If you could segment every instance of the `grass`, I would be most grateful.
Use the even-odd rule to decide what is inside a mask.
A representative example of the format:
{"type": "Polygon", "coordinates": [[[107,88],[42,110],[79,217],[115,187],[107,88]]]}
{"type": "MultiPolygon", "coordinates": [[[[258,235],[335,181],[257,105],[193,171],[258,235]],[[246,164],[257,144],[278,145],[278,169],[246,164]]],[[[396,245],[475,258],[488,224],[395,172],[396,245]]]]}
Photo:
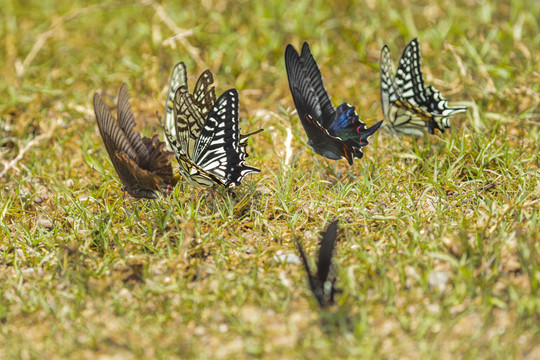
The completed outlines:
{"type": "Polygon", "coordinates": [[[539,173],[540,29],[538,3],[520,0],[498,6],[495,2],[413,3],[406,1],[357,2],[294,1],[256,2],[184,2],[94,3],[76,1],[4,2],[0,30],[1,68],[0,142],[0,357],[5,358],[264,358],[535,359],[540,357],[539,173]],[[144,134],[160,129],[154,111],[162,113],[169,75],[175,62],[186,61],[191,84],[206,67],[215,73],[219,94],[232,86],[239,89],[242,132],[265,128],[249,146],[249,163],[262,169],[236,189],[214,193],[180,184],[171,197],[150,202],[124,198],[100,137],[90,103],[94,92],[101,88],[110,104],[123,81],[129,85],[132,108],[144,134]],[[412,37],[419,37],[426,80],[437,87],[450,101],[467,101],[475,107],[453,121],[451,132],[416,140],[376,134],[363,157],[350,168],[343,159],[335,166],[309,150],[289,92],[283,60],[284,46],[309,41],[335,105],[348,100],[369,125],[380,119],[378,60],[381,46],[388,43],[395,61],[412,37]],[[293,236],[300,236],[309,255],[314,258],[320,233],[333,218],[339,218],[344,237],[335,256],[341,293],[337,307],[321,313],[309,290],[302,266],[277,260],[281,254],[296,254],[293,236]]]}

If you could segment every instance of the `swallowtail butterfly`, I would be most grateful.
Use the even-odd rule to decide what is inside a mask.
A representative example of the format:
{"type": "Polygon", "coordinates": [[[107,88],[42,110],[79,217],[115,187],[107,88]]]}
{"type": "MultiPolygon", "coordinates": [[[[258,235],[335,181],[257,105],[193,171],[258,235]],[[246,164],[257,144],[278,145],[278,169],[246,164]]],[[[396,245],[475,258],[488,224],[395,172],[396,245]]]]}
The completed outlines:
{"type": "Polygon", "coordinates": [[[334,109],[322,80],[322,76],[317,64],[310,51],[309,44],[304,42],[300,56],[292,45],[288,45],[285,52],[285,62],[291,93],[301,121],[308,138],[308,145],[317,153],[330,159],[337,160],[345,157],[351,166],[355,157],[359,159],[364,155],[360,149],[368,144],[368,139],[381,125],[382,121],[368,128],[359,118],[354,106],[344,103],[334,109]]]}
{"type": "Polygon", "coordinates": [[[404,50],[394,77],[394,69],[388,46],[382,48],[380,61],[381,81],[381,100],[384,119],[390,123],[392,129],[396,132],[414,136],[422,136],[426,128],[430,134],[434,134],[436,128],[444,133],[444,129],[450,127],[450,117],[466,111],[466,107],[449,107],[448,103],[434,87],[425,85],[420,67],[420,57],[418,39],[413,39],[404,50]]]}
{"type": "Polygon", "coordinates": [[[300,253],[304,267],[308,276],[309,285],[321,308],[334,304],[334,297],[337,291],[335,284],[336,280],[335,273],[332,263],[332,259],[334,252],[335,245],[338,240],[338,220],[334,220],[322,235],[318,257],[317,272],[313,273],[310,268],[308,259],[303,249],[299,240],[296,241],[297,247],[300,253]]]}
{"type": "Polygon", "coordinates": [[[174,185],[172,167],[170,161],[174,153],[164,150],[165,142],[160,142],[157,134],[151,138],[141,136],[134,128],[136,124],[129,103],[129,96],[126,85],[124,83],[119,91],[117,111],[117,122],[113,117],[108,107],[98,93],[94,94],[93,103],[98,127],[109,156],[118,175],[123,185],[122,189],[135,198],[145,198],[154,199],[158,197],[156,191],[168,194],[174,185]]]}
{"type": "MultiPolygon", "coordinates": [[[[248,137],[263,130],[244,135],[239,134],[238,115],[238,92],[234,89],[228,90],[216,100],[213,76],[210,70],[206,70],[198,79],[193,94],[189,93],[187,84],[182,85],[176,90],[173,103],[173,112],[174,124],[165,123],[165,132],[169,142],[176,154],[180,171],[188,181],[197,185],[207,186],[220,185],[227,187],[238,186],[246,175],[261,170],[246,165],[245,160],[247,156],[246,148],[248,137]]],[[[185,66],[181,63],[176,67],[182,67],[185,75],[185,66]]]]}

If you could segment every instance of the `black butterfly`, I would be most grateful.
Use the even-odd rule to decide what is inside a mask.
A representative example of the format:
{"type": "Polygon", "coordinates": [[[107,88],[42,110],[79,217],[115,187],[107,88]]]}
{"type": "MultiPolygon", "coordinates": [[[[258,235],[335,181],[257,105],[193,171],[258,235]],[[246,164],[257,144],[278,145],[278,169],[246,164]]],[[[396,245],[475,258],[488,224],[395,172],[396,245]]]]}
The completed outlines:
{"type": "Polygon", "coordinates": [[[394,70],[389,48],[385,45],[381,51],[380,67],[381,75],[381,100],[384,118],[396,132],[416,136],[422,136],[426,127],[431,135],[437,129],[444,133],[444,129],[450,127],[450,117],[466,111],[467,107],[449,107],[447,102],[433,86],[425,86],[420,66],[420,57],[418,39],[413,39],[404,50],[394,77],[394,70]]]}
{"type": "Polygon", "coordinates": [[[336,242],[338,241],[338,220],[334,220],[327,228],[326,232],[323,233],[318,256],[317,273],[312,273],[307,257],[298,238],[296,242],[299,251],[306,271],[308,275],[309,285],[321,308],[334,304],[334,297],[338,290],[335,287],[336,278],[332,264],[332,259],[336,242]]]}
{"type": "Polygon", "coordinates": [[[126,85],[124,83],[119,91],[116,122],[104,101],[98,93],[94,94],[93,102],[97,123],[105,146],[115,169],[123,185],[121,189],[136,198],[145,198],[154,199],[158,197],[155,191],[170,193],[174,185],[172,166],[170,160],[175,153],[164,151],[165,143],[160,141],[157,134],[151,138],[141,136],[134,128],[136,124],[129,103],[129,96],[126,85]]]}
{"type": "MultiPolygon", "coordinates": [[[[175,92],[173,111],[174,124],[165,123],[165,132],[171,145],[175,152],[180,166],[180,171],[187,180],[198,185],[208,186],[219,185],[227,187],[238,186],[246,175],[252,172],[257,172],[261,170],[245,165],[247,137],[263,130],[244,135],[239,134],[238,117],[238,92],[234,89],[228,90],[216,100],[212,73],[207,69],[198,79],[193,95],[189,93],[187,85],[181,85],[175,92]]],[[[185,69],[183,62],[176,65],[185,69]]]]}
{"type": "Polygon", "coordinates": [[[322,75],[310,51],[308,44],[304,42],[301,55],[298,54],[292,45],[288,45],[285,52],[285,62],[291,93],[302,124],[309,138],[308,145],[317,153],[332,160],[338,160],[344,157],[348,160],[349,165],[352,165],[354,156],[359,159],[364,155],[360,149],[368,144],[368,139],[381,125],[382,121],[369,128],[359,118],[354,106],[344,103],[335,109],[332,104],[322,82],[322,75]]]}

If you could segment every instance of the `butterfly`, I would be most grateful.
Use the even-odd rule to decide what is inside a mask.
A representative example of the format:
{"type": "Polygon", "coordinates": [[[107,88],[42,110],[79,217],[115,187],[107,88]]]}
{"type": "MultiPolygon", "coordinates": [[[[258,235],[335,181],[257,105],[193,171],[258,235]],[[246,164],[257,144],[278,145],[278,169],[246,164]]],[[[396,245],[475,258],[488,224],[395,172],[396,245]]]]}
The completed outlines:
{"type": "MultiPolygon", "coordinates": [[[[246,175],[261,170],[246,165],[245,159],[248,155],[246,151],[248,137],[264,130],[261,129],[252,133],[244,135],[239,134],[238,117],[238,92],[233,88],[224,93],[216,100],[215,90],[212,71],[206,70],[199,78],[191,95],[186,84],[179,86],[175,93],[173,104],[173,112],[174,124],[165,123],[165,133],[169,142],[174,150],[179,164],[179,170],[188,181],[197,185],[208,186],[219,185],[227,187],[239,186],[246,175]]],[[[180,63],[183,68],[185,74],[185,66],[180,63]]]]}
{"type": "Polygon", "coordinates": [[[122,84],[119,93],[117,111],[117,122],[113,117],[108,107],[98,93],[94,93],[93,102],[96,119],[100,133],[112,163],[123,185],[121,189],[136,198],[145,198],[154,199],[158,197],[156,191],[169,194],[174,186],[172,165],[170,161],[175,153],[164,150],[165,142],[160,142],[157,134],[151,138],[141,136],[134,128],[136,124],[129,103],[129,96],[126,85],[122,84]]]}
{"type": "Polygon", "coordinates": [[[368,138],[375,133],[381,125],[382,121],[368,128],[359,118],[354,106],[344,103],[334,109],[323,83],[321,73],[310,51],[309,44],[304,42],[300,56],[292,45],[288,45],[285,52],[285,62],[290,89],[300,119],[308,137],[308,145],[317,153],[330,159],[337,160],[345,157],[351,166],[355,157],[359,159],[364,155],[360,149],[368,144],[368,138]]]}
{"type": "Polygon", "coordinates": [[[335,285],[336,279],[334,270],[332,264],[332,259],[334,252],[335,245],[338,240],[338,220],[334,220],[327,228],[327,229],[322,235],[318,257],[317,272],[313,274],[310,268],[308,260],[299,240],[296,240],[297,248],[300,253],[303,264],[308,275],[309,286],[316,298],[321,308],[323,308],[333,304],[335,295],[338,291],[335,285]]]}
{"type": "Polygon", "coordinates": [[[380,67],[381,75],[381,100],[384,119],[390,123],[392,129],[396,132],[414,136],[422,136],[426,127],[431,135],[437,129],[444,133],[444,128],[450,128],[450,117],[466,111],[467,107],[449,107],[448,103],[434,87],[425,85],[420,67],[420,57],[418,41],[415,37],[408,45],[403,52],[394,78],[394,70],[389,48],[385,45],[381,51],[380,67]]]}

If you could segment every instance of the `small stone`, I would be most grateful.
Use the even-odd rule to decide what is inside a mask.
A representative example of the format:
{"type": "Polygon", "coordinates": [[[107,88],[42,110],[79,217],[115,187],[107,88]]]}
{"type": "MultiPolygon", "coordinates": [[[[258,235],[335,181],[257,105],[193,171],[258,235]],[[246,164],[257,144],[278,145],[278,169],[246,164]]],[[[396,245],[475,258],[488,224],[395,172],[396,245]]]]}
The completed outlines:
{"type": "Polygon", "coordinates": [[[44,228],[49,231],[51,231],[54,227],[53,222],[49,219],[43,216],[42,216],[38,218],[37,223],[44,228]]]}
{"type": "Polygon", "coordinates": [[[296,264],[301,264],[301,260],[298,255],[292,254],[283,254],[278,252],[273,256],[272,261],[273,261],[277,263],[296,264]]]}
{"type": "Polygon", "coordinates": [[[440,291],[444,291],[446,288],[449,276],[446,272],[435,271],[431,271],[428,276],[428,284],[430,288],[436,288],[440,291]]]}

